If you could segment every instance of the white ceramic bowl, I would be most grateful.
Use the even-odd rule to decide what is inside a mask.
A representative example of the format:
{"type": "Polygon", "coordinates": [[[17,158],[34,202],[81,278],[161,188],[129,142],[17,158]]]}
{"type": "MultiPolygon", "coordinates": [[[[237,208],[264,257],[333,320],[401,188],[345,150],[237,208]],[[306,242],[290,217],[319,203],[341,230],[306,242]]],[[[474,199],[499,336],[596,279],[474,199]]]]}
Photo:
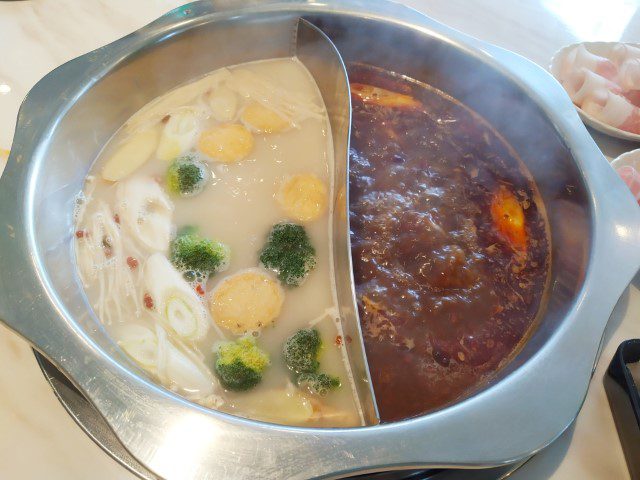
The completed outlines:
{"type": "MultiPolygon", "coordinates": [[[[582,44],[591,53],[601,56],[608,57],[613,47],[621,42],[581,42],[568,45],[563,47],[554,54],[549,65],[549,70],[556,79],[560,82],[559,73],[561,59],[571,50],[582,44]]],[[[640,135],[632,133],[613,127],[598,120],[577,106],[574,106],[585,124],[601,132],[614,137],[622,139],[640,142],[640,135]]],[[[625,44],[640,48],[640,44],[636,43],[627,43],[625,44]]]]}

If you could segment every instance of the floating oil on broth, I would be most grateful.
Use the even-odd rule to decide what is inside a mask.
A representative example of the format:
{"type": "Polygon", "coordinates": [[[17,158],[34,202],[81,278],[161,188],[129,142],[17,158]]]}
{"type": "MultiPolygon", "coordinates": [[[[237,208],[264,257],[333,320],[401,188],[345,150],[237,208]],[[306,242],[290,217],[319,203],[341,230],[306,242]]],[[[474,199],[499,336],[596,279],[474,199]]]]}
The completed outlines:
{"type": "Polygon", "coordinates": [[[81,275],[95,312],[124,349],[147,372],[166,387],[198,403],[239,415],[280,423],[317,426],[352,426],[362,424],[344,351],[335,341],[340,334],[331,266],[330,227],[333,161],[328,117],[319,92],[310,74],[297,59],[274,59],[224,68],[175,90],[147,105],[127,122],[104,149],[95,164],[81,198],[77,216],[76,249],[81,275]],[[323,395],[296,381],[300,377],[286,366],[281,353],[286,339],[303,328],[316,328],[322,340],[316,372],[340,378],[341,386],[323,395]],[[286,235],[305,233],[315,251],[315,265],[303,264],[309,272],[302,283],[299,271],[288,274],[261,255],[272,226],[284,222],[286,235]],[[224,353],[231,356],[215,368],[224,353]]]}
{"type": "Polygon", "coordinates": [[[511,357],[531,329],[542,300],[549,268],[549,243],[543,206],[531,176],[514,152],[486,121],[453,99],[428,86],[369,66],[353,65],[349,67],[353,109],[350,174],[350,203],[354,273],[362,329],[374,388],[382,422],[419,415],[448,404],[474,391],[511,357]]]}

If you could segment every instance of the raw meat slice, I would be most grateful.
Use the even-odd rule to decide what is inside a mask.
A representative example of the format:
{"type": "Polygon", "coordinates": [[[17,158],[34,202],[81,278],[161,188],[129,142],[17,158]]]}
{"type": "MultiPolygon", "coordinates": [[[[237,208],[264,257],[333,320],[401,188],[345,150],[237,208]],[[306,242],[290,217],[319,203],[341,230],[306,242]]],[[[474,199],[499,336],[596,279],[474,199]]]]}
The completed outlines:
{"type": "Polygon", "coordinates": [[[608,95],[608,90],[618,94],[621,90],[617,84],[585,68],[573,72],[568,78],[564,85],[565,89],[574,103],[580,106],[587,97],[597,101],[601,104],[604,104],[608,95]]]}
{"type": "Polygon", "coordinates": [[[609,59],[594,54],[590,52],[581,44],[567,54],[562,63],[560,78],[563,82],[567,80],[573,71],[585,68],[594,72],[610,80],[614,80],[618,72],[617,66],[609,59]]]}
{"type": "Polygon", "coordinates": [[[633,90],[623,93],[624,97],[631,103],[636,107],[640,107],[640,89],[636,90],[633,90]]]}
{"type": "Polygon", "coordinates": [[[630,59],[640,59],[640,48],[633,46],[621,43],[615,46],[614,46],[611,52],[611,59],[619,65],[630,59]]]}
{"type": "Polygon", "coordinates": [[[623,91],[640,90],[640,59],[633,58],[624,61],[619,70],[618,82],[623,91]]]}
{"type": "Polygon", "coordinates": [[[603,105],[596,100],[587,99],[583,104],[582,109],[588,114],[602,122],[613,127],[636,134],[640,134],[640,109],[629,102],[626,98],[609,92],[606,100],[603,105]]]}

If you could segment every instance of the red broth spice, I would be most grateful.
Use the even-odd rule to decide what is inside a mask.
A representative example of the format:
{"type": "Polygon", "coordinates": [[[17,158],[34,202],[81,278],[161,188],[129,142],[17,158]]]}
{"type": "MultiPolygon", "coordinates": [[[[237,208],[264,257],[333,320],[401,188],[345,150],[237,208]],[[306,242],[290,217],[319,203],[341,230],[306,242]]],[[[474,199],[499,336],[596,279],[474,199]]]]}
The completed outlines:
{"type": "Polygon", "coordinates": [[[549,237],[543,206],[531,176],[513,150],[488,122],[453,98],[425,84],[365,65],[350,65],[353,117],[350,162],[350,214],[355,283],[362,329],[376,397],[382,421],[392,421],[419,415],[452,403],[477,389],[511,358],[531,330],[542,302],[549,269],[549,237]]]}

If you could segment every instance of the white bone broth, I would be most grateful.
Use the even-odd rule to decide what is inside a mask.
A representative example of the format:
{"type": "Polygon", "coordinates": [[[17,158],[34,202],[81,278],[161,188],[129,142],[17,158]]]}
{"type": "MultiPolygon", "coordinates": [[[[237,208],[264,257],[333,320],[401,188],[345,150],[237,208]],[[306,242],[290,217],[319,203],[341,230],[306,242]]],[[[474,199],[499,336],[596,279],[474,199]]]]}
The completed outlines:
{"type": "Polygon", "coordinates": [[[75,246],[80,274],[93,310],[126,353],[155,381],[196,403],[246,417],[278,423],[308,426],[355,426],[363,423],[344,349],[338,315],[332,266],[331,219],[333,208],[333,149],[327,112],[312,76],[296,58],[285,58],[248,63],[217,70],[157,98],[128,120],[102,151],[91,170],[76,210],[75,246]]]}

